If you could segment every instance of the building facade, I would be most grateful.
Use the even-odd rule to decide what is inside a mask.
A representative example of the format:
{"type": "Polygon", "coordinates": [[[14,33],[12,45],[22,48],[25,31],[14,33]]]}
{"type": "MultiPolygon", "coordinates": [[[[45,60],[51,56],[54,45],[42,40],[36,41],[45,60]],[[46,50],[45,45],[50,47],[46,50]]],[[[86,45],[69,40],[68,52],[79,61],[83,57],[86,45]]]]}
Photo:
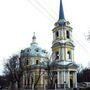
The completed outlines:
{"type": "Polygon", "coordinates": [[[21,51],[21,59],[24,72],[23,73],[21,84],[23,88],[51,88],[49,87],[51,84],[52,88],[76,88],[77,86],[77,71],[78,65],[75,63],[74,58],[74,47],[75,47],[73,43],[72,36],[72,27],[70,25],[69,21],[66,21],[64,14],[62,0],[60,0],[60,7],[59,18],[55,25],[54,29],[52,30],[53,34],[52,51],[52,53],[51,58],[48,58],[48,53],[46,51],[39,47],[36,41],[36,38],[35,33],[32,39],[31,47],[25,49],[21,51]]]}
{"type": "Polygon", "coordinates": [[[23,50],[21,50],[21,54],[20,54],[22,66],[23,68],[23,72],[21,84],[23,88],[33,88],[39,86],[37,87],[41,87],[41,85],[44,85],[43,79],[44,81],[43,72],[46,71],[42,68],[44,68],[42,62],[45,62],[47,57],[47,54],[46,50],[45,50],[40,47],[39,46],[37,42],[36,41],[36,37],[34,33],[34,36],[32,38],[32,42],[30,46],[30,47],[27,48],[23,50]]]}

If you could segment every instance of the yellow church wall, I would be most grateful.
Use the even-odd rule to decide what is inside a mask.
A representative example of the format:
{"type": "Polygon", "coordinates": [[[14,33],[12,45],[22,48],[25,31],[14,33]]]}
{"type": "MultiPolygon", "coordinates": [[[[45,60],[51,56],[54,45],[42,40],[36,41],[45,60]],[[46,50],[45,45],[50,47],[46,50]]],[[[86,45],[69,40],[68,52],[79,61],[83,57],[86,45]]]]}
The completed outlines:
{"type": "Polygon", "coordinates": [[[74,49],[73,49],[69,47],[68,49],[67,47],[67,51],[66,54],[69,50],[71,53],[71,57],[73,61],[74,59],[74,49]]]}
{"type": "Polygon", "coordinates": [[[57,52],[55,51],[60,51],[61,49],[62,48],[66,48],[68,52],[69,51],[71,51],[75,48],[69,46],[65,46],[63,47],[60,46],[52,48],[52,51],[57,52]]]}
{"type": "Polygon", "coordinates": [[[44,70],[40,68],[37,68],[33,70],[33,71],[35,75],[35,82],[38,80],[37,86],[38,85],[42,84],[43,86],[44,83],[44,79],[43,74],[44,70]],[[37,79],[39,78],[39,80],[37,79]]]}
{"type": "Polygon", "coordinates": [[[72,51],[72,49],[73,48],[69,47],[68,46],[67,51],[72,51]]]}
{"type": "Polygon", "coordinates": [[[67,60],[67,52],[70,51],[71,53],[71,57],[73,61],[74,59],[74,48],[71,46],[67,46],[63,47],[60,46],[52,48],[52,51],[55,52],[59,51],[60,53],[62,47],[64,50],[64,60],[67,60]]]}
{"type": "Polygon", "coordinates": [[[61,49],[58,47],[54,48],[52,48],[52,51],[55,52],[59,51],[61,49]]]}

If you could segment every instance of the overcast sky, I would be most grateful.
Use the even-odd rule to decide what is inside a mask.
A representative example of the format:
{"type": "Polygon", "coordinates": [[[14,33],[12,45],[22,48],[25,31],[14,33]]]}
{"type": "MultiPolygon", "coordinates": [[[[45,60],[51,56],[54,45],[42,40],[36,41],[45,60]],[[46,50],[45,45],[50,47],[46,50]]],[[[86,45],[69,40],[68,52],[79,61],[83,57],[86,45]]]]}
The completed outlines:
{"type": "MultiPolygon", "coordinates": [[[[51,50],[52,42],[52,30],[54,27],[54,23],[58,20],[59,10],[59,1],[61,0],[0,0],[0,70],[1,68],[0,73],[2,72],[3,66],[7,59],[14,54],[18,53],[20,50],[30,46],[30,44],[32,40],[33,32],[35,32],[36,33],[37,41],[42,48],[48,50],[46,51],[50,51],[51,50]]],[[[73,38],[75,46],[75,61],[78,63],[84,65],[82,66],[87,66],[90,59],[90,45],[89,41],[86,40],[86,37],[88,33],[90,30],[90,9],[89,11],[90,5],[90,0],[62,0],[63,2],[65,17],[66,20],[70,21],[71,25],[71,26],[73,29],[73,38]]]]}

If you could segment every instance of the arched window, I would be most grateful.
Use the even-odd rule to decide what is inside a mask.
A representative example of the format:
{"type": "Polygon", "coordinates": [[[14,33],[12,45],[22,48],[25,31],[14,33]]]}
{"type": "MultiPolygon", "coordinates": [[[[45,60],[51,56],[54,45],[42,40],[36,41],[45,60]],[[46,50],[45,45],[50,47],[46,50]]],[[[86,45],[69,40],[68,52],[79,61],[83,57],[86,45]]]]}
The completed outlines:
{"type": "Polygon", "coordinates": [[[67,52],[68,58],[69,59],[71,59],[71,51],[69,51],[67,52]]]}
{"type": "Polygon", "coordinates": [[[70,32],[68,31],[66,31],[66,36],[69,40],[70,38],[70,32]]]}
{"type": "Polygon", "coordinates": [[[56,55],[56,59],[59,59],[59,52],[57,50],[56,55]]]}
{"type": "Polygon", "coordinates": [[[36,60],[36,64],[39,64],[39,60],[36,60]]]}
{"type": "Polygon", "coordinates": [[[59,35],[59,32],[57,30],[56,33],[56,39],[59,35]]]}
{"type": "Polygon", "coordinates": [[[28,63],[28,58],[26,61],[27,66],[29,62],[28,63]]]}

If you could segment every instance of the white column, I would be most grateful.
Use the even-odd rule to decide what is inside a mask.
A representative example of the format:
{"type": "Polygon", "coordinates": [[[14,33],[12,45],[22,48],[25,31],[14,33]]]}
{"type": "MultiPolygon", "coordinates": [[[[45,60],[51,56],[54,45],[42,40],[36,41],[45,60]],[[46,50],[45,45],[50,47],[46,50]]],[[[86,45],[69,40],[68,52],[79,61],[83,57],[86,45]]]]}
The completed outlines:
{"type": "Polygon", "coordinates": [[[64,48],[64,60],[66,60],[66,48],[64,48]]]}
{"type": "Polygon", "coordinates": [[[33,72],[33,85],[35,82],[35,72],[33,72]]]}
{"type": "Polygon", "coordinates": [[[61,72],[61,76],[62,80],[61,78],[62,83],[60,84],[64,84],[65,78],[65,72],[63,71],[61,72]]]}
{"type": "Polygon", "coordinates": [[[65,39],[65,30],[63,28],[63,39],[65,39]]]}
{"type": "Polygon", "coordinates": [[[66,77],[65,73],[65,69],[63,72],[64,80],[65,82],[65,75],[66,77]]]}
{"type": "Polygon", "coordinates": [[[61,59],[62,61],[62,47],[60,53],[61,59]]]}
{"type": "Polygon", "coordinates": [[[67,61],[67,48],[65,48],[66,59],[67,61]]]}
{"type": "Polygon", "coordinates": [[[53,42],[56,38],[55,37],[55,31],[53,34],[53,42]]]}
{"type": "Polygon", "coordinates": [[[63,28],[61,31],[61,37],[63,40],[63,28]]]}
{"type": "Polygon", "coordinates": [[[58,73],[57,77],[58,85],[60,84],[60,72],[58,70],[57,74],[58,73]]]}
{"type": "Polygon", "coordinates": [[[63,70],[63,80],[64,88],[65,90],[65,86],[66,78],[64,77],[66,77],[65,73],[66,75],[65,70],[63,70]]]}
{"type": "Polygon", "coordinates": [[[64,60],[64,48],[62,48],[62,60],[64,60]]]}
{"type": "Polygon", "coordinates": [[[76,77],[75,82],[75,87],[77,87],[77,72],[75,72],[75,79],[76,77]]]}
{"type": "Polygon", "coordinates": [[[62,37],[62,30],[60,30],[60,40],[62,37]]]}
{"type": "Polygon", "coordinates": [[[61,49],[59,49],[59,60],[61,60],[61,49]]]}
{"type": "Polygon", "coordinates": [[[70,30],[70,39],[72,39],[72,32],[70,30]]]}
{"type": "Polygon", "coordinates": [[[73,83],[74,87],[77,87],[77,73],[75,71],[73,74],[73,83]]]}
{"type": "Polygon", "coordinates": [[[61,81],[60,84],[63,84],[64,83],[63,80],[64,82],[63,77],[63,71],[61,71],[61,79],[60,77],[61,81]]]}
{"type": "Polygon", "coordinates": [[[72,58],[74,62],[74,51],[73,49],[72,52],[72,56],[73,58],[72,58]]]}
{"type": "Polygon", "coordinates": [[[44,80],[44,76],[42,74],[40,79],[41,81],[41,88],[42,86],[44,90],[44,83],[45,85],[44,80]]]}
{"type": "Polygon", "coordinates": [[[64,30],[62,25],[62,36],[63,38],[61,39],[64,39],[64,30]]]}
{"type": "Polygon", "coordinates": [[[66,38],[66,29],[65,31],[65,40],[66,38]]]}
{"type": "Polygon", "coordinates": [[[43,70],[41,73],[41,78],[40,78],[41,80],[41,84],[45,84],[43,82],[43,77],[44,79],[43,74],[43,70]]]}
{"type": "Polygon", "coordinates": [[[70,72],[68,71],[67,81],[68,85],[69,89],[70,87],[70,72]]]}

